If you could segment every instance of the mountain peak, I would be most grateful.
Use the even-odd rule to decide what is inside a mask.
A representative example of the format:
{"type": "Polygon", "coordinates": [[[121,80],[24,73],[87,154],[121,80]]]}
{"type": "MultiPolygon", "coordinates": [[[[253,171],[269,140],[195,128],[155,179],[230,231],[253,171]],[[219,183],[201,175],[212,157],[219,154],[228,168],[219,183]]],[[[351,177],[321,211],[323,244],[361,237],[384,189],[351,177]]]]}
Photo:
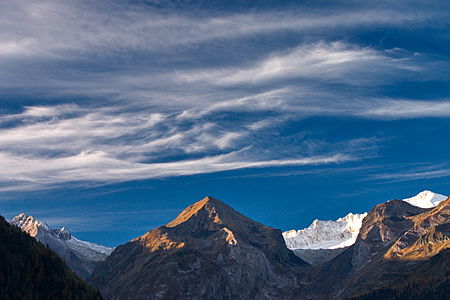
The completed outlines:
{"type": "Polygon", "coordinates": [[[142,298],[148,295],[162,295],[157,298],[172,299],[268,299],[265,295],[275,293],[274,283],[283,282],[290,284],[300,268],[308,265],[285,246],[280,230],[259,223],[243,215],[214,197],[208,196],[184,209],[176,219],[166,225],[154,229],[122,246],[117,247],[111,255],[94,270],[91,280],[98,285],[106,298],[142,298]],[[169,278],[170,284],[159,284],[169,278]],[[127,286],[119,290],[120,286],[127,286]]]}
{"type": "Polygon", "coordinates": [[[223,223],[226,216],[234,215],[238,215],[239,219],[246,218],[242,215],[221,201],[211,196],[207,196],[199,201],[191,205],[185,209],[178,215],[176,219],[167,224],[166,227],[175,227],[179,225],[187,222],[194,219],[199,219],[198,221],[206,222],[207,221],[214,223],[223,223]]]}
{"type": "Polygon", "coordinates": [[[58,230],[54,230],[55,235],[59,238],[64,240],[68,240],[71,239],[71,234],[70,230],[65,227],[62,227],[58,230]]]}
{"type": "Polygon", "coordinates": [[[403,202],[404,201],[412,205],[423,208],[431,208],[436,206],[441,202],[447,199],[449,197],[439,194],[438,194],[428,190],[424,190],[415,196],[410,198],[403,199],[403,202]]]}
{"type": "Polygon", "coordinates": [[[325,221],[317,219],[313,221],[309,227],[299,230],[292,230],[284,232],[283,234],[287,247],[292,250],[307,249],[334,249],[346,247],[351,245],[355,242],[363,220],[367,213],[361,214],[356,214],[350,213],[334,221],[329,220],[325,221]]]}
{"type": "Polygon", "coordinates": [[[10,222],[11,224],[16,226],[20,228],[24,231],[26,232],[34,238],[37,234],[39,229],[50,230],[49,226],[44,222],[41,222],[33,217],[34,216],[29,216],[23,213],[20,213],[20,214],[14,217],[10,222]]]}
{"type": "Polygon", "coordinates": [[[58,229],[54,229],[50,227],[44,222],[38,220],[32,216],[21,213],[13,218],[9,223],[16,226],[56,252],[67,264],[73,271],[83,278],[87,278],[98,262],[103,260],[114,250],[111,248],[79,240],[73,236],[68,228],[62,227],[58,229]]]}

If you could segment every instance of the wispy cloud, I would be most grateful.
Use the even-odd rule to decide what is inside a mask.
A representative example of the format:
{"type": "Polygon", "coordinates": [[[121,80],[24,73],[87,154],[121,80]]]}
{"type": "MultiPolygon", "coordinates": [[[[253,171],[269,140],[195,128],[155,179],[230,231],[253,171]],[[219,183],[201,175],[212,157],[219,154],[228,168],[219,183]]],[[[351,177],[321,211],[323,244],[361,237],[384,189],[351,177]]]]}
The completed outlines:
{"type": "Polygon", "coordinates": [[[346,27],[363,26],[421,26],[441,15],[445,15],[444,11],[432,11],[425,9],[419,11],[409,9],[406,4],[401,14],[392,9],[359,6],[353,11],[334,10],[333,13],[321,14],[299,10],[233,14],[225,16],[211,16],[201,13],[193,18],[187,14],[165,13],[144,5],[124,5],[117,1],[105,1],[94,4],[88,1],[55,1],[51,0],[36,2],[24,0],[11,2],[3,2],[0,7],[2,12],[2,27],[9,29],[3,32],[0,55],[15,56],[31,55],[46,56],[61,59],[61,51],[71,51],[78,56],[94,51],[120,51],[120,49],[153,50],[163,47],[172,47],[184,44],[200,43],[210,40],[231,38],[290,30],[305,31],[339,27],[341,30],[346,27]],[[18,19],[22,20],[19,24],[18,19]]]}
{"type": "Polygon", "coordinates": [[[321,42],[313,44],[304,45],[279,53],[272,54],[250,67],[227,68],[208,70],[200,70],[188,72],[180,72],[176,75],[179,80],[190,82],[200,81],[216,85],[236,85],[259,84],[272,81],[290,78],[301,78],[311,80],[318,79],[358,84],[362,79],[365,83],[369,79],[371,83],[383,74],[388,74],[395,70],[421,71],[420,67],[410,64],[409,60],[414,56],[408,57],[396,58],[389,56],[387,52],[382,52],[366,47],[359,47],[339,42],[328,43],[321,42]]]}
{"type": "Polygon", "coordinates": [[[236,157],[236,152],[197,159],[159,163],[139,163],[126,161],[111,157],[101,151],[92,153],[82,153],[78,155],[67,157],[48,159],[37,158],[33,159],[3,154],[0,155],[0,167],[5,170],[11,170],[2,173],[0,181],[11,183],[7,186],[0,189],[4,191],[20,189],[36,189],[64,182],[82,182],[86,181],[97,182],[116,182],[134,180],[199,174],[247,168],[290,166],[315,165],[346,162],[355,159],[347,155],[337,154],[330,156],[278,160],[256,161],[241,160],[236,157]]]}
{"type": "Polygon", "coordinates": [[[262,125],[260,118],[254,120],[245,118],[238,122],[234,120],[219,122],[211,120],[205,123],[204,118],[187,118],[183,112],[176,114],[149,113],[148,109],[137,112],[124,112],[118,108],[84,109],[76,105],[66,105],[58,107],[27,107],[22,113],[3,116],[5,120],[12,122],[9,127],[0,128],[0,168],[4,171],[0,174],[1,190],[31,189],[42,188],[68,182],[96,182],[101,183],[200,174],[247,168],[312,165],[341,163],[356,159],[352,153],[337,148],[325,151],[325,145],[314,153],[292,149],[290,159],[282,158],[277,150],[261,152],[260,131],[268,128],[269,124],[262,125]]]}
{"type": "Polygon", "coordinates": [[[400,1],[393,7],[359,4],[350,10],[336,8],[323,11],[307,8],[220,13],[200,10],[195,14],[142,4],[125,5],[117,1],[37,1],[18,0],[0,2],[0,91],[5,102],[25,103],[22,112],[9,110],[8,103],[0,116],[0,181],[3,190],[42,188],[62,183],[86,181],[109,182],[199,174],[247,168],[332,164],[373,157],[379,141],[366,136],[346,137],[341,140],[308,135],[298,128],[287,138],[277,130],[305,118],[331,116],[384,120],[416,118],[450,118],[450,100],[445,98],[415,99],[411,97],[388,97],[379,92],[384,87],[407,81],[448,81],[449,65],[445,57],[393,47],[386,48],[354,38],[343,39],[341,31],[356,33],[362,29],[419,28],[448,25],[448,10],[431,8],[416,1],[421,10],[411,8],[410,2],[400,1]]]}
{"type": "Polygon", "coordinates": [[[432,179],[441,178],[450,176],[450,167],[446,164],[430,164],[422,166],[417,166],[413,167],[409,166],[402,168],[402,170],[395,170],[391,172],[387,173],[376,174],[373,178],[389,182],[413,181],[415,180],[432,179]]]}

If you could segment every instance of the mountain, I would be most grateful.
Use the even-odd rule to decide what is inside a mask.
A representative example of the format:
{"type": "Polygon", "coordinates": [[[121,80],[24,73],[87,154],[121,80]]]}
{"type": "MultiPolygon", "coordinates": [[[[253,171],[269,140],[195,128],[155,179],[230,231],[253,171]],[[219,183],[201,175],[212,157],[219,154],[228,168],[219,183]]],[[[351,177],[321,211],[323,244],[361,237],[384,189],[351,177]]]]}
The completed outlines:
{"type": "Polygon", "coordinates": [[[363,219],[368,213],[360,214],[356,214],[348,213],[345,217],[337,219],[336,221],[328,221],[314,220],[310,226],[304,229],[295,231],[293,230],[283,232],[283,236],[285,240],[286,244],[289,249],[333,249],[346,247],[351,245],[355,242],[363,219]]]}
{"type": "Polygon", "coordinates": [[[114,250],[111,248],[80,240],[73,236],[67,228],[63,227],[59,229],[52,229],[44,222],[37,220],[32,216],[28,216],[22,213],[12,219],[10,223],[18,227],[57,253],[77,275],[84,279],[86,279],[92,272],[96,264],[101,261],[105,260],[107,256],[114,250]]]}
{"type": "Polygon", "coordinates": [[[6,300],[27,299],[52,299],[57,300],[61,299],[98,300],[103,299],[98,291],[81,280],[70,270],[65,265],[59,256],[49,249],[16,227],[9,224],[0,215],[0,299],[6,300]]]}
{"type": "Polygon", "coordinates": [[[426,297],[434,294],[438,295],[444,292],[450,273],[450,197],[433,208],[421,208],[400,200],[392,200],[379,205],[372,209],[364,219],[356,242],[330,262],[321,267],[309,288],[308,297],[315,299],[380,299],[375,297],[385,295],[387,299],[440,299],[426,297]],[[417,298],[394,298],[402,294],[417,298]]]}
{"type": "Polygon", "coordinates": [[[319,265],[329,261],[338,255],[343,252],[344,248],[352,245],[355,241],[359,232],[363,218],[368,214],[354,214],[350,213],[347,215],[334,221],[328,221],[314,220],[310,226],[304,229],[298,230],[292,230],[283,232],[283,237],[288,248],[294,251],[296,255],[307,262],[312,265],[319,265]]]}
{"type": "MultiPolygon", "coordinates": [[[[312,265],[318,265],[329,261],[344,251],[346,247],[353,245],[355,242],[362,224],[363,219],[367,216],[367,213],[359,214],[348,213],[345,217],[340,218],[335,221],[328,221],[314,220],[310,226],[304,229],[287,231],[282,234],[289,249],[293,250],[295,254],[312,265]]],[[[423,208],[433,208],[448,197],[426,190],[413,197],[402,200],[412,205],[423,208]]]]}
{"type": "Polygon", "coordinates": [[[116,248],[108,258],[97,266],[90,279],[100,290],[107,299],[288,299],[303,287],[300,281],[305,280],[303,269],[307,264],[296,256],[286,247],[280,230],[263,225],[244,216],[219,200],[211,197],[207,197],[185,209],[176,219],[165,225],[152,230],[142,236],[116,248]]]}
{"type": "Polygon", "coordinates": [[[412,205],[423,208],[431,208],[436,206],[441,202],[447,199],[447,196],[431,192],[431,191],[426,190],[413,197],[404,199],[402,200],[405,201],[412,205]]]}

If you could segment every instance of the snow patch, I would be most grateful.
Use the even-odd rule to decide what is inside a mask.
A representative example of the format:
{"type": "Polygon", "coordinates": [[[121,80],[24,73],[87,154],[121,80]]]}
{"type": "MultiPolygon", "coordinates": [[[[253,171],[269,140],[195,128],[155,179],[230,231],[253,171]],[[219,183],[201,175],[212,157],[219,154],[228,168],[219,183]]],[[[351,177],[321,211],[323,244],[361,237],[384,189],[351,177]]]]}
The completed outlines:
{"type": "Polygon", "coordinates": [[[345,216],[334,221],[330,221],[314,220],[311,225],[307,228],[299,230],[292,230],[284,232],[283,234],[287,247],[292,250],[297,249],[336,249],[350,246],[356,241],[363,219],[368,213],[358,214],[349,213],[345,216]]]}
{"type": "Polygon", "coordinates": [[[426,190],[413,197],[404,199],[402,200],[412,205],[423,208],[431,208],[436,206],[441,202],[447,199],[448,197],[443,195],[432,192],[428,190],[426,190]]]}
{"type": "MultiPolygon", "coordinates": [[[[354,244],[356,240],[362,225],[362,221],[367,214],[355,214],[349,213],[349,214],[334,221],[328,221],[314,220],[310,226],[304,229],[298,230],[292,230],[284,232],[283,234],[287,247],[292,250],[301,249],[336,249],[350,246],[354,244]]],[[[449,197],[426,190],[413,197],[402,200],[420,208],[431,208],[436,206],[449,197]]]]}
{"type": "Polygon", "coordinates": [[[10,220],[11,224],[18,227],[39,241],[47,245],[59,254],[65,254],[70,251],[85,259],[95,261],[100,261],[106,259],[106,257],[110,255],[114,248],[112,248],[84,241],[78,239],[71,234],[70,230],[65,227],[58,229],[52,229],[47,224],[36,219],[32,216],[28,216],[22,213],[10,220]]]}

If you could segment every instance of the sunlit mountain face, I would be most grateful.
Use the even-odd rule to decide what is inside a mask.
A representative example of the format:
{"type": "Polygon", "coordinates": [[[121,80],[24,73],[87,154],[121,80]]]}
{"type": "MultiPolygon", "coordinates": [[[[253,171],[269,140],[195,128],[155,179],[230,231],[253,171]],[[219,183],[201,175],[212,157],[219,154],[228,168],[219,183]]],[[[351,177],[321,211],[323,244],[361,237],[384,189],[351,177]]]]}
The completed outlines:
{"type": "Polygon", "coordinates": [[[349,213],[362,214],[387,199],[403,199],[427,189],[449,196],[450,59],[450,2],[444,1],[325,1],[94,1],[19,0],[0,2],[0,214],[9,219],[23,212],[45,221],[53,228],[66,225],[81,240],[114,247],[172,220],[182,208],[207,195],[214,195],[250,218],[283,230],[306,228],[314,219],[335,220],[349,213]]]}

